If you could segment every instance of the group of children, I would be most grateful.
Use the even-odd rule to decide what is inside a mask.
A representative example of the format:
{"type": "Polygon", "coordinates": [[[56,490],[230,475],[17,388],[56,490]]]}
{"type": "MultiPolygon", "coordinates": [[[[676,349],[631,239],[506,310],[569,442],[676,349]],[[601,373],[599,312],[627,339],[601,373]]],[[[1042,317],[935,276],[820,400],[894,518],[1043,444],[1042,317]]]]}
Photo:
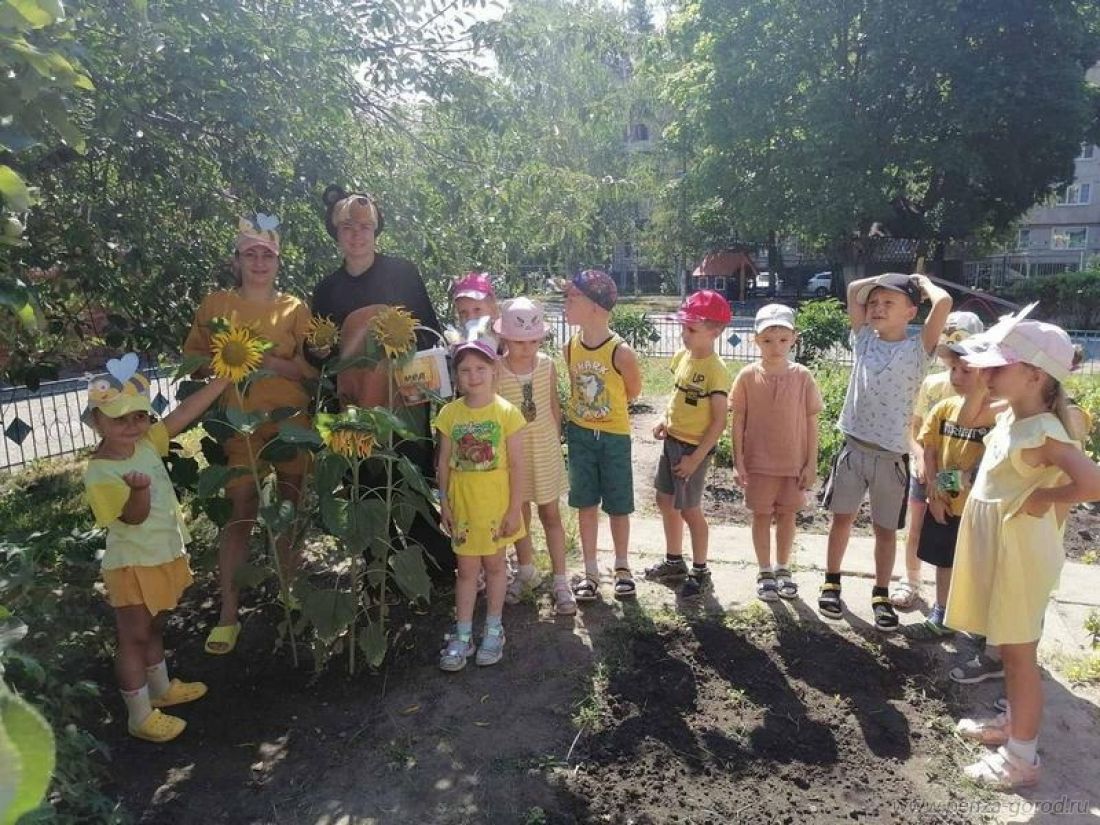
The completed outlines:
{"type": "MultiPolygon", "coordinates": [[[[936,601],[923,629],[934,638],[961,629],[1001,647],[1009,709],[996,719],[960,722],[960,733],[996,748],[966,772],[978,780],[1003,787],[1031,784],[1039,774],[1035,748],[1042,702],[1035,654],[1045,606],[1061,570],[1061,529],[1069,504],[1100,498],[1100,469],[1079,449],[1080,430],[1061,385],[1074,365],[1074,348],[1063,330],[1018,314],[983,332],[973,315],[950,312],[951,298],[923,275],[888,274],[851,283],[847,294],[854,364],[838,426],[844,437],[821,496],[832,515],[825,579],[817,606],[826,619],[843,618],[841,566],[856,512],[868,496],[875,538],[874,623],[886,633],[899,627],[895,607],[919,589],[919,561],[907,559],[908,577],[890,594],[897,530],[906,525],[907,504],[927,505],[922,524],[909,521],[915,555],[936,567],[936,601]],[[939,381],[944,398],[916,417],[913,406],[936,353],[949,369],[939,381]],[[924,298],[932,303],[919,335],[906,334],[924,298]]],[[[572,616],[578,603],[598,600],[602,583],[596,554],[600,507],[608,515],[615,560],[611,584],[615,598],[632,599],[637,590],[628,554],[634,493],[629,402],[642,391],[638,357],[608,325],[618,290],[608,274],[588,269],[563,284],[565,320],[576,329],[563,350],[569,385],[567,409],[560,407],[555,361],[540,348],[549,335],[541,307],[525,297],[498,304],[488,275],[469,272],[451,287],[459,338],[452,351],[458,396],[436,415],[441,519],[457,557],[456,624],[440,654],[439,667],[448,671],[500,662],[505,644],[503,610],[540,584],[529,534],[532,503],[542,524],[552,565],[554,612],[572,616]],[[560,500],[564,492],[577,513],[584,571],[568,578],[560,500]],[[476,645],[472,620],[479,588],[486,596],[485,627],[476,645]],[[515,545],[517,565],[510,572],[505,553],[515,545]]],[[[690,296],[680,308],[683,347],[672,360],[675,388],[653,435],[663,443],[654,484],[665,533],[666,557],[644,572],[649,579],[677,584],[683,598],[709,590],[708,527],[701,503],[707,469],[730,415],[735,477],[751,513],[760,600],[795,599],[799,591],[790,569],[796,513],[811,502],[818,460],[818,418],[824,404],[812,374],[789,358],[797,339],[794,311],[776,303],[759,310],[753,325],[761,358],[731,378],[715,347],[732,316],[723,296],[705,289],[690,296]],[[683,525],[691,539],[692,564],[684,562],[683,525]]],[[[162,742],[179,734],[183,723],[156,710],[204,694],[202,683],[167,682],[160,639],[160,588],[179,591],[185,532],[156,454],[223,389],[214,382],[155,425],[136,376],[111,369],[99,394],[89,394],[90,419],[102,438],[88,469],[87,486],[97,523],[109,526],[105,576],[120,628],[119,677],[133,735],[162,742]],[[150,567],[129,534],[139,534],[171,555],[150,567]],[[157,536],[145,529],[156,514],[157,536]]]]}

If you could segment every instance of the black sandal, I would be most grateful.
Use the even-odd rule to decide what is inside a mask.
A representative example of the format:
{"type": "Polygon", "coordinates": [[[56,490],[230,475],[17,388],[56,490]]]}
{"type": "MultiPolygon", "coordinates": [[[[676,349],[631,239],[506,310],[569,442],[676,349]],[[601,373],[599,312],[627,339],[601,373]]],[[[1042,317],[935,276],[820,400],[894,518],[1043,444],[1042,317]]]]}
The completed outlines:
{"type": "Polygon", "coordinates": [[[798,594],[798,587],[797,583],[793,581],[791,573],[787,568],[778,568],[775,572],[778,593],[780,597],[790,600],[797,598],[798,594]]]}
{"type": "Polygon", "coordinates": [[[843,618],[843,606],[841,598],[841,588],[840,584],[827,582],[822,586],[818,602],[818,608],[820,613],[827,618],[836,620],[843,618]]]}
{"type": "Polygon", "coordinates": [[[632,576],[630,568],[618,567],[614,571],[615,580],[614,583],[614,594],[617,599],[631,599],[636,597],[636,584],[632,576]]]}
{"type": "Polygon", "coordinates": [[[598,578],[587,574],[574,583],[572,587],[572,591],[574,598],[577,602],[589,602],[597,600],[599,592],[599,587],[600,583],[598,578]]]}
{"type": "Polygon", "coordinates": [[[872,599],[872,605],[875,627],[882,632],[893,632],[898,629],[899,621],[894,608],[888,596],[874,596],[872,599]]]}

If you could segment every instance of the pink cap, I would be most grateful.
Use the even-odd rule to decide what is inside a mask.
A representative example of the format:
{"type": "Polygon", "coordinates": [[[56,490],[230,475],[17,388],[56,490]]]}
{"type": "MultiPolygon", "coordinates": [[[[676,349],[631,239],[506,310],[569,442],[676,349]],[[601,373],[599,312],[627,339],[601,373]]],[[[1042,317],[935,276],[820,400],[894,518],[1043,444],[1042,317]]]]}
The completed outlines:
{"type": "Polygon", "coordinates": [[[980,368],[989,368],[1021,363],[1027,363],[1042,370],[1060,382],[1066,380],[1071,375],[1075,354],[1075,348],[1067,333],[1058,326],[1040,321],[1025,320],[1026,316],[1037,305],[1033,303],[1014,316],[1003,319],[984,333],[970,337],[960,344],[967,351],[961,356],[967,364],[980,368]]]}
{"type": "Polygon", "coordinates": [[[452,299],[465,298],[471,298],[477,300],[483,300],[487,298],[495,298],[495,292],[492,285],[490,276],[488,272],[468,272],[456,280],[453,284],[451,290],[452,299]]]}
{"type": "Polygon", "coordinates": [[[519,341],[542,341],[548,333],[541,307],[526,297],[518,297],[504,303],[501,316],[493,323],[493,331],[506,340],[519,341]]]}
{"type": "Polygon", "coordinates": [[[463,342],[454,347],[452,353],[452,357],[453,363],[456,368],[464,355],[468,352],[473,352],[492,362],[496,362],[498,358],[497,354],[490,342],[483,338],[463,342]]]}

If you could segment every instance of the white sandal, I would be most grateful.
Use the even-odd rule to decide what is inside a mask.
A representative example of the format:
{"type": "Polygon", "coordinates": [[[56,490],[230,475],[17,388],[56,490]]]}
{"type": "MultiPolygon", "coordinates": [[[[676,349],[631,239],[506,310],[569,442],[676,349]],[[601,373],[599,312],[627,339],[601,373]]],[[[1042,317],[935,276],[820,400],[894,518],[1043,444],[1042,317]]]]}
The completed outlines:
{"type": "Polygon", "coordinates": [[[905,580],[897,583],[890,593],[889,598],[891,604],[896,608],[906,610],[914,608],[921,597],[921,592],[919,583],[915,584],[905,580]]]}

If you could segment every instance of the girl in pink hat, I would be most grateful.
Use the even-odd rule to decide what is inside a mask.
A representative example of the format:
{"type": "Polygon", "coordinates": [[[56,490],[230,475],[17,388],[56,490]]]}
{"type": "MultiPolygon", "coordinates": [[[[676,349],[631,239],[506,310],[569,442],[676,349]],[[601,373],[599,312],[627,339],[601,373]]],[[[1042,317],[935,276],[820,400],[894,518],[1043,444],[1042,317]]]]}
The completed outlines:
{"type": "Polygon", "coordinates": [[[1100,499],[1100,468],[1081,451],[1078,431],[1063,385],[1079,356],[1065,331],[1054,325],[1024,319],[1031,307],[963,343],[965,363],[988,370],[989,394],[1007,405],[985,440],[986,450],[962,514],[945,620],[947,627],[985,636],[989,644],[1000,645],[1009,710],[992,719],[963,719],[958,726],[959,734],[993,748],[964,772],[971,780],[1005,790],[1036,784],[1040,775],[1037,742],[1043,703],[1040,671],[1035,658],[1049,596],[1058,582],[1064,556],[1062,540],[1066,515],[1071,504],[1100,499]]]}
{"type": "Polygon", "coordinates": [[[504,303],[502,314],[493,327],[505,348],[501,364],[499,394],[521,411],[529,424],[523,431],[527,469],[523,491],[523,513],[528,535],[516,542],[517,569],[508,589],[507,602],[516,603],[540,583],[534,563],[534,551],[529,532],[532,502],[536,505],[545,534],[554,576],[552,592],[555,611],[558,615],[574,615],[577,609],[567,576],[565,553],[565,535],[559,506],[560,498],[569,489],[561,447],[561,410],[557,390],[557,374],[552,358],[538,350],[548,335],[542,308],[528,298],[520,297],[504,303]]]}

